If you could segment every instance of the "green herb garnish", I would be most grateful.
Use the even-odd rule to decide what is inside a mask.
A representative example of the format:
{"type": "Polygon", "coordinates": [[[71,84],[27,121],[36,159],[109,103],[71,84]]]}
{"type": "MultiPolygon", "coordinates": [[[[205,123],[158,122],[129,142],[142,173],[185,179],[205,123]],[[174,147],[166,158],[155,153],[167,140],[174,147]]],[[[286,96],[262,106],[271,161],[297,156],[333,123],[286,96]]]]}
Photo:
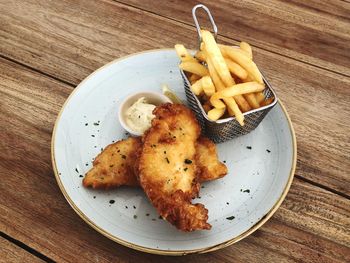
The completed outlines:
{"type": "Polygon", "coordinates": [[[184,163],[185,162],[187,164],[192,164],[192,161],[189,159],[185,159],[184,163]]]}

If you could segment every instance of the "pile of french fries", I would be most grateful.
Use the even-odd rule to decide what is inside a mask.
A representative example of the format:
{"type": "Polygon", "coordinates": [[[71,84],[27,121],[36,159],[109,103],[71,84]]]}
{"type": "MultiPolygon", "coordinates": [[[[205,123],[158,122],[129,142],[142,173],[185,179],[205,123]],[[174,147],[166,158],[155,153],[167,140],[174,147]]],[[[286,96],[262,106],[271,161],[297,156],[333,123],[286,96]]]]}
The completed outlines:
{"type": "Polygon", "coordinates": [[[265,88],[262,75],[253,60],[251,45],[245,42],[241,42],[239,48],[225,45],[217,44],[212,34],[206,30],[201,30],[202,38],[200,49],[193,58],[182,44],[176,44],[175,48],[178,55],[181,60],[180,67],[187,75],[191,84],[191,89],[195,95],[199,98],[206,113],[209,119],[213,121],[230,116],[235,116],[240,125],[244,126],[244,117],[243,113],[269,104],[273,102],[274,98],[266,99],[262,92],[265,88]]]}

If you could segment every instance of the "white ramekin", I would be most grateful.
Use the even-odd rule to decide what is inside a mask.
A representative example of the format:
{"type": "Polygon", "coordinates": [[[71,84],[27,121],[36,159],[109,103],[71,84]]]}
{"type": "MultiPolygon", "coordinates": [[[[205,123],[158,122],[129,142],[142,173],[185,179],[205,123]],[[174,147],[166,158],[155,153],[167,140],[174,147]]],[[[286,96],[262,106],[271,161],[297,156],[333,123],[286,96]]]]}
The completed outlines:
{"type": "Polygon", "coordinates": [[[119,113],[118,111],[119,119],[120,123],[123,128],[132,135],[135,136],[140,136],[144,134],[139,132],[133,130],[127,125],[126,120],[126,113],[127,109],[133,105],[136,101],[142,97],[145,97],[148,103],[158,106],[165,103],[171,103],[170,99],[164,95],[160,93],[151,91],[146,91],[142,92],[138,92],[130,95],[128,97],[123,100],[119,107],[119,113]]]}

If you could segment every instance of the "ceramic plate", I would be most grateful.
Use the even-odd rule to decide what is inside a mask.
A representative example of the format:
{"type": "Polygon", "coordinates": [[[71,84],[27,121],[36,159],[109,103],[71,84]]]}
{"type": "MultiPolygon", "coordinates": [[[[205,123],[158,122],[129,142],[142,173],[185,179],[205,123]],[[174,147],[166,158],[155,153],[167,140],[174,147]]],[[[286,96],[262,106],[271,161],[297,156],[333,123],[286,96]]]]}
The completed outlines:
{"type": "Polygon", "coordinates": [[[296,142],[292,126],[286,111],[280,102],[273,108],[257,129],[247,135],[217,145],[220,160],[226,163],[230,174],[221,179],[203,184],[200,193],[200,197],[193,201],[205,204],[209,211],[209,222],[212,226],[212,230],[187,233],[178,231],[175,227],[158,217],[157,212],[150,203],[141,189],[127,187],[106,191],[98,191],[82,187],[82,177],[92,166],[92,160],[102,149],[113,142],[129,136],[118,122],[118,106],[124,98],[135,92],[144,91],[161,91],[161,84],[166,83],[185,101],[185,95],[182,81],[178,68],[178,59],[173,49],[148,51],[116,60],[99,69],[84,80],[74,91],[63,106],[55,125],[52,141],[52,152],[53,166],[58,184],[68,202],[84,221],[102,234],[119,243],[132,248],[150,253],[179,255],[191,253],[209,252],[229,245],[251,234],[270,218],[280,205],[286,195],[293,178],[296,159],[296,142]]]}

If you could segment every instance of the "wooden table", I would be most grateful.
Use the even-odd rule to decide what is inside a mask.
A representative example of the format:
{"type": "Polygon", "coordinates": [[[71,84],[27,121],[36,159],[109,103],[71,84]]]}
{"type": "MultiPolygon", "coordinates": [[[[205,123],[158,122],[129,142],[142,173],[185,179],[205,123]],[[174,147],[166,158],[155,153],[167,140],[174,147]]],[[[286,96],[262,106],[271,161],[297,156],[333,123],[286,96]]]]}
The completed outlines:
{"type": "Polygon", "coordinates": [[[34,262],[43,260],[65,262],[234,262],[350,262],[350,25],[350,2],[337,0],[330,1],[302,0],[283,1],[273,0],[239,1],[203,1],[211,10],[219,27],[219,42],[235,44],[241,39],[253,44],[255,61],[268,77],[289,112],[295,128],[298,144],[298,162],[294,181],[285,201],[276,213],[263,227],[247,238],[227,248],[208,254],[187,256],[178,258],[157,256],[135,251],[114,243],[91,228],[70,208],[59,189],[52,170],[50,156],[50,143],[53,126],[62,104],[79,82],[99,67],[116,58],[148,49],[171,47],[177,42],[195,49],[197,38],[190,11],[197,1],[105,0],[65,0],[59,1],[31,0],[21,1],[0,1],[0,121],[0,173],[0,262],[34,262]]]}

